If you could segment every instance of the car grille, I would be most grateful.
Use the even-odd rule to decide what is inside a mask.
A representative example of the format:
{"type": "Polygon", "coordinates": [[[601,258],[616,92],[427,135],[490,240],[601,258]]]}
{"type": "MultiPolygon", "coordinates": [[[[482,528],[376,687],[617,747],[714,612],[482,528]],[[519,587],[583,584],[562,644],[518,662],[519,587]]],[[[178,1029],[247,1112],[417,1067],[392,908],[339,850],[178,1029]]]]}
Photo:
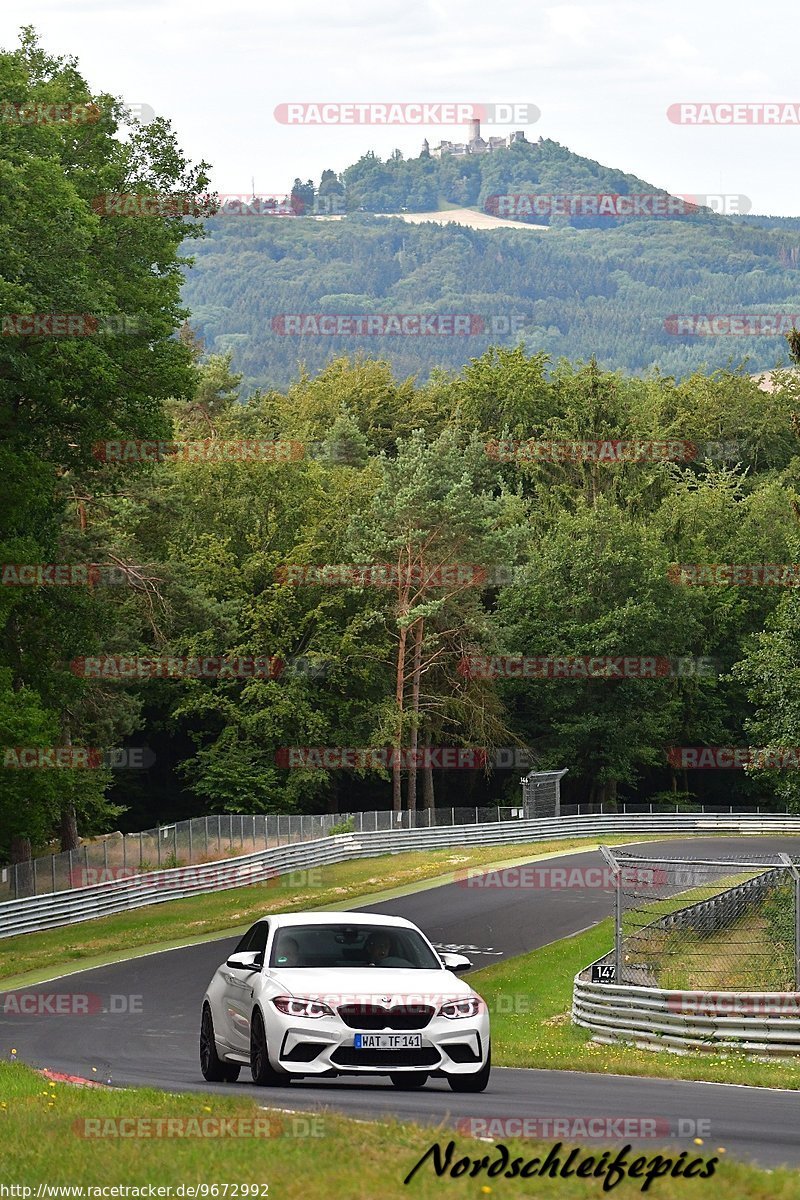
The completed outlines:
{"type": "Polygon", "coordinates": [[[365,1031],[382,1030],[386,1029],[400,1031],[417,1030],[425,1028],[433,1017],[435,1010],[432,1006],[420,1005],[397,1005],[390,1007],[368,1003],[343,1005],[338,1010],[339,1016],[349,1027],[365,1031]]]}
{"type": "Polygon", "coordinates": [[[439,1064],[441,1057],[438,1051],[433,1048],[409,1049],[371,1049],[361,1050],[350,1047],[340,1047],[331,1056],[331,1061],[343,1066],[364,1066],[393,1068],[400,1067],[434,1066],[439,1064]]]}

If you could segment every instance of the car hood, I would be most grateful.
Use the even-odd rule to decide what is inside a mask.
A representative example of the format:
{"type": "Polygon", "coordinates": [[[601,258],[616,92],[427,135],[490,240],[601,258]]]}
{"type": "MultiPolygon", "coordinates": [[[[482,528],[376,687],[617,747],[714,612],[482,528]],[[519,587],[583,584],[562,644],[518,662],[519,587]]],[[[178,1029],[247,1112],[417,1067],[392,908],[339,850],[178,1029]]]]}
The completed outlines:
{"type": "Polygon", "coordinates": [[[268,978],[283,988],[287,994],[321,1000],[333,1006],[349,1003],[397,1003],[440,1004],[451,998],[455,999],[476,994],[466,981],[445,970],[386,968],[344,968],[338,969],[284,968],[270,971],[268,978]]]}

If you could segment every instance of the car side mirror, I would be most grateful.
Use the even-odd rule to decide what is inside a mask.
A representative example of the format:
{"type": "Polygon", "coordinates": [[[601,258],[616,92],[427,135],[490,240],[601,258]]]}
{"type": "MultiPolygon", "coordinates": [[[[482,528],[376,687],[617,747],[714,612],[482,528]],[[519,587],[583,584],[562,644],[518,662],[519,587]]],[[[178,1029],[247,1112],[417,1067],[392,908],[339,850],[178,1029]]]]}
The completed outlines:
{"type": "Polygon", "coordinates": [[[253,971],[260,971],[263,964],[263,955],[259,952],[240,952],[232,955],[227,959],[226,964],[230,968],[253,971]]]}
{"type": "Polygon", "coordinates": [[[452,952],[441,952],[440,956],[445,968],[456,974],[460,974],[472,969],[473,964],[466,956],[452,952]]]}

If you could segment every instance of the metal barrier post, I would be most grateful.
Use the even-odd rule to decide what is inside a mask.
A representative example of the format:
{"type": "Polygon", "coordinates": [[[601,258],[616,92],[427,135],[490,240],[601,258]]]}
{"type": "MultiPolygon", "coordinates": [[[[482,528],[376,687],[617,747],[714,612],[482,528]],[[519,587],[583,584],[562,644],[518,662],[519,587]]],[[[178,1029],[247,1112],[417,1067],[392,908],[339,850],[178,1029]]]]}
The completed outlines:
{"type": "Polygon", "coordinates": [[[613,871],[615,876],[615,965],[614,982],[622,985],[622,922],[621,887],[622,873],[612,852],[606,847],[601,845],[600,849],[606,861],[613,871]]]}
{"type": "Polygon", "coordinates": [[[796,990],[800,990],[800,871],[788,854],[782,852],[779,856],[790,870],[794,880],[794,920],[795,942],[795,977],[794,982],[796,990]]]}

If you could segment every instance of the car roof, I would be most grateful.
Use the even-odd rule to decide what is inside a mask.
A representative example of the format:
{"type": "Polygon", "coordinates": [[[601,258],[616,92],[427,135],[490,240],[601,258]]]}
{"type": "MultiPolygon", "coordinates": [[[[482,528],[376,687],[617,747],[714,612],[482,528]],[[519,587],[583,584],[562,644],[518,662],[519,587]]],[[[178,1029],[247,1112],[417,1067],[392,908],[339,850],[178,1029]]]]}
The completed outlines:
{"type": "Polygon", "coordinates": [[[265,915],[260,921],[270,921],[277,927],[315,924],[396,926],[406,928],[417,928],[412,922],[401,917],[373,913],[344,911],[282,913],[265,915]]]}

